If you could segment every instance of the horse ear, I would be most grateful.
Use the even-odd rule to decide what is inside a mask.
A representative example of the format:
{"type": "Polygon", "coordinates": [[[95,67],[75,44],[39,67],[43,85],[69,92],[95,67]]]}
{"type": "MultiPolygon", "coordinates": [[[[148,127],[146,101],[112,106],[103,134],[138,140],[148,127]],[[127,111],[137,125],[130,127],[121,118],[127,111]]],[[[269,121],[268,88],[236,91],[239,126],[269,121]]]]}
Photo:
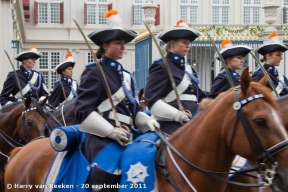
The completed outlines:
{"type": "Polygon", "coordinates": [[[28,108],[29,108],[29,107],[31,103],[31,97],[29,95],[25,100],[25,107],[28,108]]]}
{"type": "Polygon", "coordinates": [[[267,70],[267,73],[263,76],[259,82],[261,84],[265,86],[267,85],[268,78],[269,76],[270,70],[267,70]]]}
{"type": "Polygon", "coordinates": [[[44,98],[46,99],[40,100],[39,99],[39,104],[42,106],[44,106],[46,103],[48,99],[48,95],[47,97],[44,98]]]}
{"type": "Polygon", "coordinates": [[[251,79],[250,75],[249,74],[249,69],[250,68],[246,67],[243,72],[242,72],[240,81],[241,89],[244,95],[246,95],[246,91],[247,91],[250,85],[251,79]]]}

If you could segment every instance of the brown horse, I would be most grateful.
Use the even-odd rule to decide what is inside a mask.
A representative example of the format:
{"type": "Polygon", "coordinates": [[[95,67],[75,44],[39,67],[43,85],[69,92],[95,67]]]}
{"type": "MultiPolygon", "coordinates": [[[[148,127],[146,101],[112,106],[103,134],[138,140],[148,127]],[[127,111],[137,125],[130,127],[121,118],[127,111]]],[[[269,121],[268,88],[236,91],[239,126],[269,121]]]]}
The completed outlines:
{"type": "Polygon", "coordinates": [[[0,111],[0,149],[1,153],[0,160],[0,190],[3,191],[4,189],[4,178],[3,180],[4,172],[4,167],[7,162],[8,156],[12,149],[16,147],[22,146],[30,141],[44,137],[44,131],[47,120],[46,116],[42,108],[45,103],[47,99],[42,101],[39,103],[33,98],[28,97],[23,104],[23,102],[16,102],[9,105],[3,107],[0,111]]]}
{"type": "MultiPolygon", "coordinates": [[[[283,123],[287,132],[288,132],[288,115],[287,117],[288,111],[288,95],[286,95],[276,100],[279,106],[279,110],[282,116],[283,123]]],[[[230,184],[228,184],[226,189],[225,192],[241,192],[245,190],[245,192],[257,192],[260,190],[257,188],[250,188],[238,186],[230,184]]],[[[257,181],[258,180],[253,177],[251,177],[240,174],[237,174],[230,180],[245,183],[256,183],[257,181]]],[[[263,192],[271,192],[272,190],[272,189],[268,187],[264,189],[263,188],[263,192]]],[[[255,176],[258,174],[256,173],[252,173],[253,176],[255,176]]],[[[247,168],[249,167],[251,166],[247,166],[247,168]]]]}
{"type": "MultiPolygon", "coordinates": [[[[238,154],[246,158],[253,163],[257,162],[256,156],[260,155],[267,149],[287,139],[288,137],[281,120],[278,115],[276,103],[271,96],[267,88],[255,82],[250,82],[250,77],[246,69],[241,76],[241,89],[235,93],[232,89],[224,93],[219,97],[206,109],[200,112],[188,123],[170,136],[169,142],[190,162],[206,170],[221,172],[226,172],[226,174],[221,174],[220,177],[227,178],[234,155],[238,154]],[[236,109],[245,115],[245,124],[238,120],[233,130],[231,126],[234,122],[237,113],[236,109]],[[242,105],[236,105],[234,99],[234,93],[237,100],[241,101],[242,105]],[[233,140],[232,145],[229,142],[233,140]],[[257,143],[260,142],[262,147],[257,143]]],[[[15,192],[20,190],[14,186],[31,184],[32,189],[26,188],[20,191],[42,191],[39,189],[35,188],[35,184],[43,184],[46,175],[56,151],[51,148],[48,138],[32,142],[20,149],[16,149],[13,151],[5,173],[5,185],[10,184],[8,191],[15,192]]],[[[182,191],[192,191],[189,182],[193,184],[197,191],[202,192],[224,192],[226,183],[210,177],[196,170],[172,152],[173,155],[167,155],[167,165],[171,178],[182,191]],[[182,171],[183,175],[177,170],[176,166],[171,159],[173,156],[179,167],[182,171]],[[186,177],[189,183],[183,178],[186,177]]],[[[284,191],[288,191],[288,181],[285,179],[288,172],[288,167],[287,162],[288,158],[288,150],[283,150],[274,156],[274,160],[279,164],[276,170],[277,174],[274,179],[274,185],[284,191]]],[[[159,191],[175,191],[171,184],[157,171],[157,180],[159,191]]],[[[269,166],[271,158],[268,158],[269,166]]],[[[166,154],[169,154],[167,147],[166,154]]]]}

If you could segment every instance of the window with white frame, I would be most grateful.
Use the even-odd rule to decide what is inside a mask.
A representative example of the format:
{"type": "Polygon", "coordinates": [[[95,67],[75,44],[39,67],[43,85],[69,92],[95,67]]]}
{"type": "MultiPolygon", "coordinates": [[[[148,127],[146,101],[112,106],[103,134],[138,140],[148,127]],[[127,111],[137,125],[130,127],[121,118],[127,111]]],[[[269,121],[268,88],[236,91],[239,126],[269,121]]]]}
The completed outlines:
{"type": "MultiPolygon", "coordinates": [[[[149,2],[149,0],[133,0],[133,25],[143,25],[143,13],[144,15],[143,11],[142,6],[143,5],[149,2]]],[[[154,0],[151,0],[152,3],[154,3],[154,0]]]]}
{"type": "Polygon", "coordinates": [[[55,71],[55,67],[61,62],[60,59],[60,52],[40,52],[42,53],[42,57],[38,59],[38,61],[37,70],[42,73],[45,83],[49,90],[53,90],[54,83],[55,83],[58,78],[58,74],[55,71]]]}
{"type": "Polygon", "coordinates": [[[106,21],[105,14],[108,9],[108,0],[86,0],[87,2],[87,24],[106,24],[106,21]]]}
{"type": "Polygon", "coordinates": [[[229,10],[230,4],[229,0],[212,0],[212,22],[214,23],[218,23],[227,24],[228,22],[229,10]]]}
{"type": "Polygon", "coordinates": [[[288,6],[288,0],[283,0],[284,2],[283,1],[284,6],[288,6]]]}
{"type": "Polygon", "coordinates": [[[261,4],[261,0],[244,0],[244,4],[243,11],[244,11],[243,16],[243,23],[246,24],[259,24],[260,22],[260,16],[261,4]]]}
{"type": "Polygon", "coordinates": [[[94,60],[92,54],[89,52],[88,51],[87,58],[87,63],[91,63],[95,61],[94,60]]]}
{"type": "Polygon", "coordinates": [[[39,0],[38,3],[38,23],[43,24],[60,24],[60,0],[39,0]]]}
{"type": "Polygon", "coordinates": [[[197,23],[197,16],[198,4],[197,0],[180,0],[180,18],[185,20],[188,23],[197,23]]]}

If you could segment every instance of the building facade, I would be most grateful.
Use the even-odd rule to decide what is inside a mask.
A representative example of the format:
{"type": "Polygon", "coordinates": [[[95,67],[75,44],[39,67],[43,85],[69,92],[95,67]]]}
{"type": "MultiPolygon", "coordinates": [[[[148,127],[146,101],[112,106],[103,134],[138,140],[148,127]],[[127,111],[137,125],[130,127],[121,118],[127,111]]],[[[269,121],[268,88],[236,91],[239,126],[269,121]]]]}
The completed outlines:
{"type": "MultiPolygon", "coordinates": [[[[164,29],[174,26],[178,19],[185,19],[191,27],[198,29],[203,35],[191,44],[191,50],[186,60],[197,69],[201,76],[201,85],[204,90],[209,91],[212,79],[219,71],[221,64],[213,59],[215,51],[206,34],[207,31],[218,44],[225,38],[229,38],[236,43],[244,43],[256,47],[263,43],[271,25],[286,41],[288,29],[287,25],[288,15],[285,8],[288,4],[288,0],[30,0],[0,0],[0,7],[1,15],[0,22],[2,29],[0,33],[0,43],[3,49],[7,50],[11,57],[15,56],[17,52],[27,50],[31,46],[36,46],[43,55],[38,61],[36,69],[42,72],[49,89],[52,90],[54,82],[58,78],[54,70],[55,66],[64,60],[67,52],[71,52],[76,62],[73,77],[79,81],[86,64],[94,61],[89,51],[73,20],[77,21],[85,34],[87,35],[96,29],[107,26],[104,14],[108,9],[117,9],[125,27],[138,31],[140,35],[132,42],[127,44],[125,55],[121,62],[125,68],[132,72],[136,72],[143,58],[147,56],[146,52],[137,56],[135,48],[143,39],[147,38],[148,34],[143,24],[144,16],[142,6],[150,2],[157,5],[155,20],[155,24],[152,28],[155,34],[164,29]],[[275,20],[270,26],[267,22],[267,13],[261,8],[273,3],[279,6],[275,13],[275,20]]],[[[149,39],[151,52],[143,70],[135,74],[141,82],[140,86],[144,86],[147,73],[148,68],[152,61],[158,58],[160,54],[151,40],[149,39]]],[[[0,81],[1,90],[8,72],[12,70],[4,52],[0,50],[0,58],[2,62],[2,67],[0,81]]],[[[248,56],[247,63],[253,70],[257,67],[252,59],[248,56]]],[[[280,69],[283,73],[288,74],[285,64],[286,56],[280,69]]],[[[98,47],[91,42],[91,46],[96,51],[98,47]]],[[[14,61],[16,67],[20,64],[14,61]]]]}

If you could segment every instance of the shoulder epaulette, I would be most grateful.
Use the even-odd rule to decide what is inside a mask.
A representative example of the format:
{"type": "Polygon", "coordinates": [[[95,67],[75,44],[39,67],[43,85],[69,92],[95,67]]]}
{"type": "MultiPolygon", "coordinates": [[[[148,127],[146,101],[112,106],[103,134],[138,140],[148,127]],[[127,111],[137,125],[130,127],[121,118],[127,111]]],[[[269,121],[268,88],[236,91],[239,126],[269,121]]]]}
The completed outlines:
{"type": "Polygon", "coordinates": [[[85,66],[88,67],[96,66],[96,63],[94,62],[90,62],[92,63],[89,63],[85,66]]]}
{"type": "MultiPolygon", "coordinates": [[[[14,70],[10,71],[8,72],[10,73],[14,73],[14,70]]],[[[16,72],[20,71],[21,70],[17,69],[16,72]]]]}
{"type": "Polygon", "coordinates": [[[164,59],[160,58],[153,61],[153,63],[155,63],[159,62],[163,60],[164,59]]]}

